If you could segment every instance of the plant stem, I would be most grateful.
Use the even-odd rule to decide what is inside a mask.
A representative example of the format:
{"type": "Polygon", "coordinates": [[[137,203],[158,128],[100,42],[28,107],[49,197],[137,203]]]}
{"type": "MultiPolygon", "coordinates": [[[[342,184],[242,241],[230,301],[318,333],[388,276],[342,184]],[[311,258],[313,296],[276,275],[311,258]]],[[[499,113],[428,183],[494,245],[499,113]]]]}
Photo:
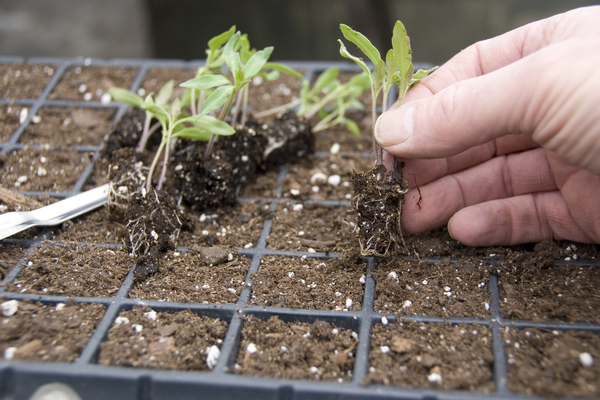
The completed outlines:
{"type": "Polygon", "coordinates": [[[146,119],[144,128],[143,132],[137,147],[136,147],[135,151],[139,153],[143,152],[151,135],[161,126],[160,122],[157,122],[148,129],[146,125],[147,122],[149,125],[150,119],[146,119]]]}
{"type": "MultiPolygon", "coordinates": [[[[226,117],[230,112],[233,104],[233,101],[235,97],[234,92],[228,98],[225,104],[221,110],[218,118],[220,121],[224,121],[226,117]]],[[[204,162],[206,162],[212,150],[216,136],[215,134],[212,134],[207,144],[206,150],[204,156],[204,162]]]]}
{"type": "Polygon", "coordinates": [[[157,150],[156,154],[150,167],[150,169],[148,173],[146,185],[146,193],[149,193],[151,186],[152,181],[152,177],[154,173],[154,171],[158,162],[159,157],[165,145],[166,141],[167,140],[163,140],[157,150]]]}

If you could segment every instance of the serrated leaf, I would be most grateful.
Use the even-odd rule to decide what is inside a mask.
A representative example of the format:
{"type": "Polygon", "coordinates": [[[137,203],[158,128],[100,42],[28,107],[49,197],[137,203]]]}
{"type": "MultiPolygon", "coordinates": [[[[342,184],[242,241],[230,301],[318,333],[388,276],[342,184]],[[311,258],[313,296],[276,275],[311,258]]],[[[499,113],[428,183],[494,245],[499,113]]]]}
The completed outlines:
{"type": "Polygon", "coordinates": [[[229,30],[218,35],[212,38],[208,41],[208,47],[210,51],[214,51],[221,47],[222,46],[232,37],[236,30],[236,26],[234,24],[229,30]]]}
{"type": "Polygon", "coordinates": [[[290,67],[280,63],[274,62],[268,62],[264,65],[264,69],[270,69],[279,71],[298,78],[303,80],[304,76],[301,73],[290,67]]]}
{"type": "Polygon", "coordinates": [[[256,75],[264,66],[268,60],[273,51],[273,47],[268,47],[264,49],[259,51],[258,51],[252,55],[245,65],[244,64],[243,73],[244,79],[249,79],[256,75]]]}
{"type": "Polygon", "coordinates": [[[355,62],[367,73],[370,78],[371,74],[370,70],[364,62],[363,60],[350,54],[342,41],[338,39],[338,41],[340,45],[340,55],[346,58],[350,59],[355,62]]]}
{"type": "Polygon", "coordinates": [[[395,59],[402,78],[406,78],[412,63],[412,59],[410,41],[405,28],[401,21],[397,21],[395,24],[393,29],[392,44],[395,59]]]}
{"type": "Polygon", "coordinates": [[[170,80],[161,88],[155,100],[157,104],[163,105],[168,104],[169,101],[173,93],[174,85],[174,80],[170,80]]]}
{"type": "Polygon", "coordinates": [[[204,102],[201,109],[199,113],[200,116],[203,116],[211,112],[220,108],[224,105],[228,98],[234,92],[234,88],[231,84],[226,86],[222,86],[213,91],[204,102]]]}
{"type": "Polygon", "coordinates": [[[420,69],[412,76],[409,87],[411,87],[416,84],[418,83],[426,77],[431,73],[435,71],[435,70],[439,68],[437,66],[428,70],[424,70],[420,69]]]}
{"type": "Polygon", "coordinates": [[[108,91],[113,99],[116,101],[134,105],[141,108],[144,102],[141,96],[124,89],[116,87],[108,88],[108,91]]]}
{"type": "Polygon", "coordinates": [[[199,90],[204,90],[219,86],[226,85],[231,85],[228,79],[222,75],[202,75],[202,76],[189,80],[180,84],[181,87],[191,88],[199,90]]]}
{"type": "Polygon", "coordinates": [[[373,80],[375,84],[376,87],[379,87],[382,83],[386,75],[386,67],[385,63],[382,59],[381,61],[377,63],[374,69],[373,74],[373,80]]]}
{"type": "Polygon", "coordinates": [[[345,38],[357,46],[369,59],[375,66],[381,61],[382,61],[380,53],[377,49],[364,35],[359,32],[354,30],[348,26],[344,24],[340,24],[341,31],[345,38]]]}

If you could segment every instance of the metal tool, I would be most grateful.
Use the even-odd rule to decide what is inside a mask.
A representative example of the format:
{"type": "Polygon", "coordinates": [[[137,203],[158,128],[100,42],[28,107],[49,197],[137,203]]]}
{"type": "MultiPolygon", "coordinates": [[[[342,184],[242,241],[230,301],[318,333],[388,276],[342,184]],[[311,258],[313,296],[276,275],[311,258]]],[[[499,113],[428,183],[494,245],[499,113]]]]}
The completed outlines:
{"type": "Polygon", "coordinates": [[[92,210],[107,203],[109,190],[109,183],[78,194],[44,207],[35,210],[22,212],[11,212],[0,215],[0,240],[34,226],[54,226],[92,210]]]}

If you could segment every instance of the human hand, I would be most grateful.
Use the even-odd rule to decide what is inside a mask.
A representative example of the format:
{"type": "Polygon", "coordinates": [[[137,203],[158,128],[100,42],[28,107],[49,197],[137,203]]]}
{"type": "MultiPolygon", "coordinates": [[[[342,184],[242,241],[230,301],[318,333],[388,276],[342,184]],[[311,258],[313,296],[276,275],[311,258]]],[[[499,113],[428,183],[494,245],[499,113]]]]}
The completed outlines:
{"type": "Polygon", "coordinates": [[[381,115],[376,124],[376,139],[385,150],[405,162],[404,177],[412,188],[418,183],[422,197],[414,189],[407,194],[403,208],[403,229],[410,233],[419,233],[448,224],[449,234],[466,245],[508,245],[539,241],[551,238],[600,243],[600,57],[600,6],[578,9],[527,25],[492,39],[476,43],[457,55],[407,93],[402,106],[393,108],[381,115]]]}

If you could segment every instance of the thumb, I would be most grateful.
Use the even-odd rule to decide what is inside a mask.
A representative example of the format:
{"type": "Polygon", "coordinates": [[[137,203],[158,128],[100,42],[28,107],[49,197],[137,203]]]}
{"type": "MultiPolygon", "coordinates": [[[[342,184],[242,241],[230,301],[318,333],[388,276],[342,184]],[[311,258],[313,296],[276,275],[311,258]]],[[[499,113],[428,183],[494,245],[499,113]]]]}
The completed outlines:
{"type": "Polygon", "coordinates": [[[522,122],[529,99],[523,85],[530,85],[531,74],[514,66],[519,63],[515,63],[484,75],[457,82],[428,97],[410,102],[385,112],[377,120],[374,131],[376,141],[388,152],[403,158],[441,158],[451,156],[509,133],[520,133],[523,126],[522,122]]]}

